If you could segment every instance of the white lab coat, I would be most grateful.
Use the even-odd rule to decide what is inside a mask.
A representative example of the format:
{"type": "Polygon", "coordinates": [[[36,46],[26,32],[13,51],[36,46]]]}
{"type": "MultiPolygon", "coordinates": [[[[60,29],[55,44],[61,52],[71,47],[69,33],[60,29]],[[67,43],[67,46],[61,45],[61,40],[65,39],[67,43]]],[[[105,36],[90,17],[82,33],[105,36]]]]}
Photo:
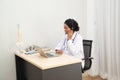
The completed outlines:
{"type": "MultiPolygon", "coordinates": [[[[84,58],[83,45],[83,40],[79,33],[78,32],[74,32],[74,33],[71,40],[67,40],[67,36],[69,35],[66,34],[61,41],[60,41],[55,49],[60,50],[62,50],[63,54],[67,54],[68,55],[73,56],[80,59],[84,58]]],[[[82,68],[84,68],[84,61],[82,61],[82,68]]]]}

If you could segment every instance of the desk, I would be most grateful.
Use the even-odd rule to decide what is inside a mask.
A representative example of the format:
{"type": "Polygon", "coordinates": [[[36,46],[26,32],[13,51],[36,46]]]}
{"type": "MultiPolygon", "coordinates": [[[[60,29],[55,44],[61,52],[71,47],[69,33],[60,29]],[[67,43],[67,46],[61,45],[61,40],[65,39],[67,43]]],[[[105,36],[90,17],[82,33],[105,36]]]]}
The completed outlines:
{"type": "Polygon", "coordinates": [[[34,54],[29,55],[23,54],[15,54],[16,66],[16,70],[17,80],[82,80],[81,63],[82,62],[78,59],[71,56],[65,55],[64,54],[58,57],[46,58],[39,55],[39,53],[34,54]]]}

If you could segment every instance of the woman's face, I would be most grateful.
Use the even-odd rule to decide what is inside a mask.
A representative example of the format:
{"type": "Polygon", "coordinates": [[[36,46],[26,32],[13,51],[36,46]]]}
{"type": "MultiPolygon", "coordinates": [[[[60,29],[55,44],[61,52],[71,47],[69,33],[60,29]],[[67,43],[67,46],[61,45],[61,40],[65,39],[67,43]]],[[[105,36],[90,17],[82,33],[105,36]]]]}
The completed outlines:
{"type": "Polygon", "coordinates": [[[72,31],[66,24],[64,24],[64,28],[65,34],[67,34],[72,31]]]}

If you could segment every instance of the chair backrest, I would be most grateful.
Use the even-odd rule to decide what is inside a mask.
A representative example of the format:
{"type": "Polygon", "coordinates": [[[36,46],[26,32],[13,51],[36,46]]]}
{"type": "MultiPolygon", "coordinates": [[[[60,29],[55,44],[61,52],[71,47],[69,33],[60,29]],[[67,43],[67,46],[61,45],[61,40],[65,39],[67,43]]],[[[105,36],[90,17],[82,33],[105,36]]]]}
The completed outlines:
{"type": "Polygon", "coordinates": [[[87,70],[91,68],[92,62],[92,60],[88,58],[92,57],[91,56],[92,43],[92,40],[83,40],[83,45],[85,60],[84,58],[85,62],[85,65],[83,70],[87,70]]]}

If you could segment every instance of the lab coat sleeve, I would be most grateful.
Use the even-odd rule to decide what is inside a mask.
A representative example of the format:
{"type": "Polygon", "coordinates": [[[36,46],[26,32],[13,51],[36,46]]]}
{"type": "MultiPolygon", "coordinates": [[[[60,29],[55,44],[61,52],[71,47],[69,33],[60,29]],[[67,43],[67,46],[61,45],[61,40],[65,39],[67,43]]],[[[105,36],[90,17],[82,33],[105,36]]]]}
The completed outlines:
{"type": "Polygon", "coordinates": [[[67,44],[68,42],[68,48],[71,52],[72,55],[79,58],[84,58],[83,47],[83,41],[82,43],[83,39],[81,38],[79,38],[77,39],[75,44],[71,42],[73,41],[72,40],[68,40],[67,44]]]}
{"type": "Polygon", "coordinates": [[[62,50],[63,48],[64,43],[65,41],[65,37],[62,38],[62,39],[55,48],[55,51],[57,49],[58,50],[62,50]]]}

